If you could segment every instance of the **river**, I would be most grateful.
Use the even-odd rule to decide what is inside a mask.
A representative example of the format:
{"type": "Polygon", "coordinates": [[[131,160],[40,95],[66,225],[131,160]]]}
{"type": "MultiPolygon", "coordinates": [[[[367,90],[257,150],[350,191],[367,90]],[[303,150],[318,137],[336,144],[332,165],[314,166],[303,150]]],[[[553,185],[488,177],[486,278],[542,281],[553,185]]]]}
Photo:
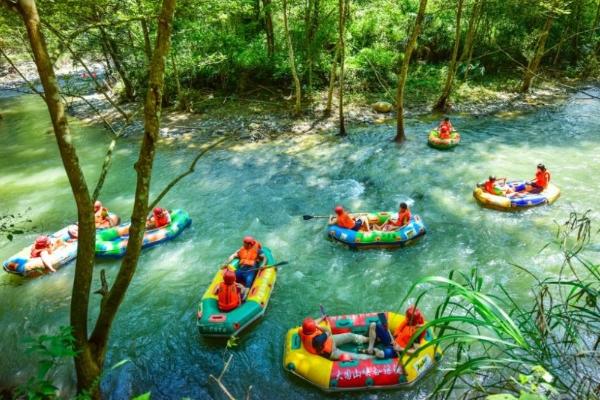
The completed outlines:
{"type": "MultiPolygon", "coordinates": [[[[196,172],[178,185],[162,201],[163,207],[187,209],[193,220],[192,226],[175,240],[143,252],[133,282],[116,319],[110,340],[102,386],[109,399],[125,399],[151,390],[153,399],[224,398],[218,387],[207,376],[221,372],[224,343],[200,339],[195,326],[197,304],[218,265],[239,246],[242,235],[252,234],[271,249],[276,259],[291,261],[280,272],[265,318],[242,335],[224,382],[236,397],[244,398],[247,386],[252,384],[252,399],[320,399],[323,393],[286,373],[282,368],[283,334],[307,315],[318,316],[321,303],[331,315],[376,310],[401,310],[400,302],[411,284],[426,275],[447,275],[450,270],[467,271],[479,267],[489,288],[501,284],[520,301],[529,303],[531,279],[510,265],[516,263],[539,275],[557,273],[561,257],[553,247],[540,251],[554,237],[556,222],[565,221],[570,212],[596,207],[600,161],[600,102],[575,94],[564,104],[530,114],[502,114],[492,117],[453,116],[453,123],[462,133],[463,143],[452,151],[442,152],[426,147],[426,134],[436,120],[408,120],[408,142],[400,148],[391,142],[395,125],[352,126],[344,140],[331,134],[292,136],[266,142],[239,144],[211,152],[199,162],[196,172]],[[400,201],[408,201],[413,213],[421,215],[429,231],[416,245],[395,251],[350,251],[325,239],[324,220],[302,221],[302,214],[327,215],[338,202],[354,210],[395,210],[400,201]],[[554,205],[518,213],[503,213],[480,208],[471,196],[474,183],[490,175],[531,178],[539,161],[545,163],[563,194],[554,205]],[[112,371],[109,367],[123,360],[131,360],[112,371]]],[[[33,95],[0,99],[0,213],[24,213],[36,228],[12,240],[0,239],[0,260],[7,258],[34,240],[39,232],[53,232],[72,222],[77,214],[43,101],[33,95]]],[[[23,337],[55,333],[60,325],[67,325],[74,268],[73,262],[52,275],[28,281],[3,273],[0,279],[0,387],[16,386],[35,373],[35,357],[24,353],[23,337]]],[[[131,211],[139,138],[125,138],[118,144],[111,170],[100,199],[126,221],[131,211]]],[[[95,183],[109,138],[102,127],[85,125],[72,119],[74,138],[89,186],[95,183]]],[[[199,149],[192,141],[159,145],[152,180],[155,195],[177,174],[185,170],[199,149]]],[[[423,398],[441,373],[435,372],[410,391],[351,393],[338,398],[401,399],[423,398]]],[[[73,395],[75,380],[72,364],[66,363],[52,374],[64,397],[73,395]]],[[[119,261],[97,260],[94,288],[99,288],[99,271],[105,268],[109,281],[117,272],[119,261]]],[[[432,291],[425,296],[423,310],[430,317],[442,294],[432,291]]],[[[94,294],[91,315],[95,316],[99,298],[94,294]]],[[[590,215],[598,220],[598,209],[590,215]]]]}

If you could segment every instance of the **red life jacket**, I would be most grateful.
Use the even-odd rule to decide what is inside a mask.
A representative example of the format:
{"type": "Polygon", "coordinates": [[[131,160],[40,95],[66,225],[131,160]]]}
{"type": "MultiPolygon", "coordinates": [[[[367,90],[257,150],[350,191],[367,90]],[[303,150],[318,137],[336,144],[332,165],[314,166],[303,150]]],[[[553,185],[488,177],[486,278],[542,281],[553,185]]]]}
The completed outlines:
{"type": "Polygon", "coordinates": [[[230,311],[238,307],[241,303],[241,297],[237,285],[234,283],[229,285],[224,282],[219,283],[218,298],[218,307],[220,311],[230,311]]]}
{"type": "Polygon", "coordinates": [[[170,217],[167,211],[166,211],[160,216],[154,216],[155,220],[155,227],[158,228],[168,225],[171,221],[170,222],[170,217]]]}
{"type": "Polygon", "coordinates": [[[550,180],[550,173],[547,171],[539,171],[537,172],[536,173],[536,182],[537,186],[544,188],[544,189],[547,188],[548,184],[550,180]]]}
{"type": "Polygon", "coordinates": [[[318,328],[313,333],[308,335],[304,334],[301,327],[298,332],[303,344],[304,348],[309,352],[313,354],[321,355],[330,356],[333,349],[333,341],[332,337],[328,335],[327,339],[321,349],[315,348],[314,343],[314,339],[318,336],[324,334],[322,330],[318,328]]]}
{"type": "Polygon", "coordinates": [[[343,213],[337,216],[337,219],[336,224],[341,227],[347,229],[352,229],[355,225],[355,221],[345,212],[343,212],[343,213]]]}
{"type": "Polygon", "coordinates": [[[447,139],[450,138],[450,127],[447,125],[443,124],[440,128],[439,133],[439,137],[443,139],[447,139]]]}
{"type": "Polygon", "coordinates": [[[45,251],[47,251],[50,255],[52,252],[52,245],[50,244],[49,246],[41,248],[36,248],[35,245],[32,247],[30,254],[30,258],[33,258],[40,257],[42,252],[45,251]]]}
{"type": "Polygon", "coordinates": [[[410,220],[411,216],[411,214],[409,210],[407,208],[407,210],[403,212],[399,212],[398,215],[397,221],[393,223],[396,226],[403,226],[408,224],[410,220]]]}
{"type": "Polygon", "coordinates": [[[239,264],[241,265],[254,266],[258,260],[260,251],[262,247],[260,242],[256,241],[254,245],[250,249],[246,249],[243,245],[238,251],[239,264]]]}

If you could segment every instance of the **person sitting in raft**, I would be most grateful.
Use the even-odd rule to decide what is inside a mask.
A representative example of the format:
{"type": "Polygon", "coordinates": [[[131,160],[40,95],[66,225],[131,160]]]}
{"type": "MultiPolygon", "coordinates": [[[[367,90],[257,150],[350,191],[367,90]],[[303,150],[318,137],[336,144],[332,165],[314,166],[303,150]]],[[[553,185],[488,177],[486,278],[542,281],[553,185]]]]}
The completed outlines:
{"type": "MultiPolygon", "coordinates": [[[[405,320],[398,326],[393,335],[390,333],[387,323],[387,319],[384,313],[379,314],[380,322],[372,322],[369,327],[369,343],[368,348],[363,351],[367,354],[372,354],[381,359],[385,359],[397,357],[397,353],[406,349],[410,340],[414,335],[424,324],[424,319],[420,310],[414,306],[410,306],[406,311],[405,320]],[[383,349],[379,349],[374,347],[376,341],[382,344],[383,349]]],[[[413,343],[408,352],[411,353],[419,347],[419,344],[426,334],[424,330],[413,343]]]]}
{"type": "Polygon", "coordinates": [[[375,225],[373,228],[374,230],[391,231],[397,230],[409,224],[411,218],[411,214],[407,204],[403,201],[399,206],[399,210],[398,215],[396,220],[394,222],[390,217],[383,225],[379,226],[375,225]]]}
{"type": "Polygon", "coordinates": [[[489,176],[488,180],[484,184],[484,190],[488,193],[499,196],[505,196],[509,195],[513,193],[513,191],[510,187],[506,186],[506,178],[497,179],[495,176],[489,176]]]}
{"type": "Polygon", "coordinates": [[[550,174],[547,170],[544,164],[539,163],[537,167],[535,178],[527,184],[526,183],[525,191],[535,194],[541,193],[542,191],[546,189],[550,180],[550,174]]]}
{"type": "Polygon", "coordinates": [[[108,209],[104,207],[100,201],[96,200],[94,204],[94,211],[96,228],[108,228],[113,226],[112,222],[109,215],[108,209]]]}
{"type": "Polygon", "coordinates": [[[450,133],[454,130],[449,118],[445,117],[440,123],[438,129],[439,137],[442,139],[449,139],[450,137],[450,133]]]}
{"type": "Polygon", "coordinates": [[[218,296],[218,306],[219,310],[225,312],[230,311],[238,307],[242,302],[242,300],[245,296],[247,289],[242,285],[236,282],[236,275],[234,271],[230,269],[225,269],[223,273],[223,280],[219,285],[216,292],[218,296]]]}
{"type": "Polygon", "coordinates": [[[334,210],[337,216],[334,223],[342,228],[358,231],[364,228],[368,231],[369,229],[368,221],[366,219],[356,218],[351,217],[347,212],[342,206],[336,206],[334,210]]]}
{"type": "Polygon", "coordinates": [[[156,206],[153,210],[153,213],[151,217],[149,217],[146,223],[146,229],[154,229],[162,227],[167,225],[171,223],[170,215],[168,211],[164,209],[156,206]]]}
{"type": "Polygon", "coordinates": [[[239,263],[235,273],[237,281],[244,285],[247,289],[251,287],[258,269],[262,267],[266,264],[266,259],[263,254],[261,244],[251,236],[246,236],[243,240],[243,246],[228,258],[228,263],[231,263],[235,258],[239,258],[239,263]]]}
{"type": "Polygon", "coordinates": [[[338,346],[351,343],[360,344],[364,344],[368,342],[369,338],[358,334],[350,333],[332,334],[330,328],[318,325],[322,321],[327,317],[322,317],[316,320],[307,316],[304,320],[301,327],[298,332],[304,347],[309,352],[333,360],[369,359],[374,357],[370,355],[350,352],[340,350],[338,346]]]}
{"type": "Polygon", "coordinates": [[[31,250],[30,255],[31,258],[35,258],[39,257],[46,268],[51,272],[56,272],[52,265],[52,261],[50,255],[57,244],[52,242],[51,238],[47,236],[43,235],[37,237],[31,250]]]}

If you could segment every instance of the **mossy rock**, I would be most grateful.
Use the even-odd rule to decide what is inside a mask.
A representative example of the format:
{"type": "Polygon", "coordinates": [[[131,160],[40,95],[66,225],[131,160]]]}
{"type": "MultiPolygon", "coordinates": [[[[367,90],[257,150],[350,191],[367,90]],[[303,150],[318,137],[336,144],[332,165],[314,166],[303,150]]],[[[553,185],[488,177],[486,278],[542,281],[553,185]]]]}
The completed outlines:
{"type": "Polygon", "coordinates": [[[379,113],[388,113],[392,111],[393,107],[392,103],[382,101],[378,101],[372,105],[373,110],[379,113]]]}

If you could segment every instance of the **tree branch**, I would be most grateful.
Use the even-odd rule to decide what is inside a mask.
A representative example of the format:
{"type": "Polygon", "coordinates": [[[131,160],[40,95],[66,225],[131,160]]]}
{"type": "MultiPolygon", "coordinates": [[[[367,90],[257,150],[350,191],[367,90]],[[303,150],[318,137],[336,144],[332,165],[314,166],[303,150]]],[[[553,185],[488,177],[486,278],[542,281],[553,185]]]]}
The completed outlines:
{"type": "Polygon", "coordinates": [[[7,53],[6,54],[0,46],[0,53],[8,62],[11,66],[18,74],[29,87],[33,93],[34,93],[40,96],[45,102],[45,97],[43,92],[38,91],[35,87],[21,72],[16,66],[10,58],[7,53]]]}
{"type": "Polygon", "coordinates": [[[196,165],[200,158],[212,149],[216,147],[224,142],[230,138],[228,137],[224,137],[220,139],[203,148],[190,165],[189,169],[172,180],[158,196],[153,200],[149,206],[149,209],[153,209],[172,188],[180,181],[187,176],[193,173],[195,170],[196,165]]]}

